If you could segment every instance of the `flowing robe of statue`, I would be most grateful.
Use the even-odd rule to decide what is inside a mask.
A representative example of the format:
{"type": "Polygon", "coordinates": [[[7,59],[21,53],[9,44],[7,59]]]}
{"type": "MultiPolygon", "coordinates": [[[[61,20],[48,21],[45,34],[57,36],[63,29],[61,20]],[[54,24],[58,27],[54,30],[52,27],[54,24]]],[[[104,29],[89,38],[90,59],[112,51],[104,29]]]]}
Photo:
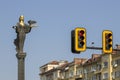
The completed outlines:
{"type": "Polygon", "coordinates": [[[14,40],[14,43],[16,47],[16,51],[19,53],[23,53],[24,42],[26,37],[26,34],[30,32],[31,31],[31,27],[29,25],[25,24],[23,25],[25,26],[23,26],[18,23],[17,24],[15,28],[17,34],[17,38],[14,40]]]}

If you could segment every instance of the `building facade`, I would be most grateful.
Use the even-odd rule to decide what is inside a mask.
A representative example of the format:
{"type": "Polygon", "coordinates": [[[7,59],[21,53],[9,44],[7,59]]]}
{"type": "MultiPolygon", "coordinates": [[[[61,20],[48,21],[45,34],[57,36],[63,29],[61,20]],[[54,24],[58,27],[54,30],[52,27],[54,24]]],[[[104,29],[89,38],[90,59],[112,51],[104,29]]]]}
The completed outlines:
{"type": "MultiPolygon", "coordinates": [[[[120,80],[120,51],[113,51],[113,53],[111,54],[104,54],[106,53],[98,54],[92,54],[91,58],[87,59],[81,58],[73,58],[75,59],[71,62],[65,61],[53,61],[44,65],[40,67],[40,80],[120,80]]],[[[120,49],[120,46],[116,47],[120,49]]]]}

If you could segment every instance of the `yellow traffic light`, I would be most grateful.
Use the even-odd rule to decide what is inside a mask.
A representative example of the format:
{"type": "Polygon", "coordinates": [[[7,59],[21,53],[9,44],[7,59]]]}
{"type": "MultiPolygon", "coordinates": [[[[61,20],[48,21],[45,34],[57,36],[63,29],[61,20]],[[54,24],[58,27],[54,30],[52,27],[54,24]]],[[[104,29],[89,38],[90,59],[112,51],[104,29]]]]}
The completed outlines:
{"type": "Polygon", "coordinates": [[[85,51],[86,49],[86,29],[84,28],[79,28],[79,27],[75,29],[75,50],[78,51],[85,51]]]}
{"type": "Polygon", "coordinates": [[[112,48],[113,44],[113,42],[112,38],[113,40],[112,31],[108,30],[104,30],[102,34],[102,38],[103,42],[102,40],[103,52],[106,53],[112,53],[112,52],[113,46],[112,48]]]}

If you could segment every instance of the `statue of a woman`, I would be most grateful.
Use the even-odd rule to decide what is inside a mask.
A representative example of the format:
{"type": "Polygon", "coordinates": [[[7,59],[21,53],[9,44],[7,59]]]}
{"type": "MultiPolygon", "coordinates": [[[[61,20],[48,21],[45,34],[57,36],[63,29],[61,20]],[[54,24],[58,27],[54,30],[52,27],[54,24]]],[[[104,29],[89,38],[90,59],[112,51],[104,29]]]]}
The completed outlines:
{"type": "Polygon", "coordinates": [[[16,47],[16,51],[19,53],[23,53],[24,42],[26,37],[26,34],[30,32],[32,27],[29,21],[27,22],[30,24],[25,24],[24,21],[24,17],[22,14],[19,19],[19,22],[16,24],[17,25],[12,27],[16,30],[17,36],[17,37],[14,41],[14,43],[16,47]]]}

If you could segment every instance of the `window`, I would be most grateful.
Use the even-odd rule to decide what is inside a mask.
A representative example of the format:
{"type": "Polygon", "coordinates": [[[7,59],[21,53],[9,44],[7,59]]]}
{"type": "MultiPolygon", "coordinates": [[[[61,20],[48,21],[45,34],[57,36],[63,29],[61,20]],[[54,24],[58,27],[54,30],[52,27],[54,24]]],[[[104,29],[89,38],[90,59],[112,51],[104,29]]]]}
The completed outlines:
{"type": "Polygon", "coordinates": [[[104,65],[102,66],[107,68],[108,66],[108,62],[104,62],[103,64],[104,65]]]}
{"type": "Polygon", "coordinates": [[[101,64],[97,64],[97,70],[101,70],[101,64]]]}
{"type": "Polygon", "coordinates": [[[104,73],[103,75],[103,79],[107,79],[108,77],[108,73],[104,73]]]}
{"type": "Polygon", "coordinates": [[[75,74],[79,75],[83,73],[82,72],[81,70],[77,70],[77,73],[75,74]]]}
{"type": "Polygon", "coordinates": [[[87,71],[88,70],[84,69],[84,73],[87,73],[87,71]]]}
{"type": "Polygon", "coordinates": [[[116,71],[115,74],[116,79],[118,77],[120,77],[120,71],[116,71]]]}
{"type": "Polygon", "coordinates": [[[115,60],[115,63],[119,65],[120,65],[120,59],[116,59],[118,60],[115,60]]]}
{"type": "Polygon", "coordinates": [[[69,75],[71,78],[73,75],[73,71],[71,69],[69,75]]]}
{"type": "Polygon", "coordinates": [[[88,80],[87,74],[84,75],[84,80],[88,80]]]}
{"type": "Polygon", "coordinates": [[[114,68],[115,67],[116,67],[120,65],[120,59],[116,59],[118,60],[114,60],[112,63],[114,68]]]}
{"type": "Polygon", "coordinates": [[[100,73],[97,77],[97,80],[101,80],[101,75],[100,73]]]}
{"type": "Polygon", "coordinates": [[[59,77],[57,76],[57,72],[54,72],[53,77],[54,75],[54,79],[55,78],[59,77]]]}
{"type": "Polygon", "coordinates": [[[93,75],[91,80],[97,80],[97,79],[96,75],[93,75]]]}
{"type": "Polygon", "coordinates": [[[95,65],[91,67],[91,71],[93,72],[96,71],[96,65],[95,65]]]}

